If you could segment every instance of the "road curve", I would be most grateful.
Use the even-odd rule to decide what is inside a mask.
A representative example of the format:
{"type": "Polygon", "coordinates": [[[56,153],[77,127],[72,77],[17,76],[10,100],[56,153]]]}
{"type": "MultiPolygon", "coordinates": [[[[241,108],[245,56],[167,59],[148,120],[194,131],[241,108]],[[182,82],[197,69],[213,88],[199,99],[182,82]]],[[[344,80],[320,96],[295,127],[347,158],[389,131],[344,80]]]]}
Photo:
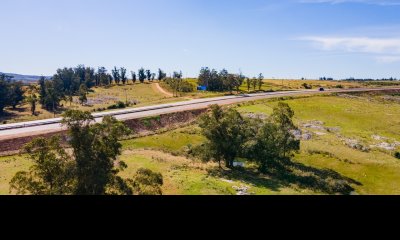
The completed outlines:
{"type": "MultiPolygon", "coordinates": [[[[212,104],[226,105],[269,98],[290,96],[320,94],[358,92],[373,91],[396,90],[400,90],[400,86],[399,88],[354,89],[338,90],[327,90],[323,92],[316,90],[304,90],[281,92],[262,93],[254,94],[247,94],[232,96],[218,97],[214,98],[198,99],[188,101],[137,108],[106,112],[93,114],[96,122],[101,122],[104,116],[113,116],[121,121],[146,117],[164,114],[191,110],[208,108],[212,104]]],[[[22,137],[40,135],[40,134],[58,132],[65,130],[61,124],[61,118],[54,118],[56,119],[51,119],[36,121],[11,124],[4,125],[0,125],[0,140],[11,139],[22,137]]]]}

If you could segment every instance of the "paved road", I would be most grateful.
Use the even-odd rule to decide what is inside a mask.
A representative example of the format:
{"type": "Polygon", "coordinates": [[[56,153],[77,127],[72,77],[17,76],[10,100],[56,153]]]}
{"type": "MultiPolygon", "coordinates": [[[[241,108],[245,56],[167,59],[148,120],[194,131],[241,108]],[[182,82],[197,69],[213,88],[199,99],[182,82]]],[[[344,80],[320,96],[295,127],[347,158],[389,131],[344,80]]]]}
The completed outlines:
{"type": "MultiPolygon", "coordinates": [[[[96,122],[101,122],[104,116],[111,115],[120,120],[125,120],[134,119],[157,115],[190,110],[206,108],[213,104],[225,105],[243,102],[269,98],[288,96],[306,95],[313,94],[343,93],[350,92],[378,91],[389,90],[400,90],[400,88],[379,88],[375,89],[361,89],[339,90],[326,90],[324,93],[317,90],[304,90],[284,92],[278,92],[266,93],[243,95],[220,97],[203,99],[199,99],[182,102],[145,107],[121,110],[103,113],[97,113],[92,115],[95,117],[96,122]]],[[[64,130],[60,123],[61,118],[12,124],[0,125],[0,140],[11,139],[28,136],[33,136],[46,133],[57,132],[64,130]]]]}

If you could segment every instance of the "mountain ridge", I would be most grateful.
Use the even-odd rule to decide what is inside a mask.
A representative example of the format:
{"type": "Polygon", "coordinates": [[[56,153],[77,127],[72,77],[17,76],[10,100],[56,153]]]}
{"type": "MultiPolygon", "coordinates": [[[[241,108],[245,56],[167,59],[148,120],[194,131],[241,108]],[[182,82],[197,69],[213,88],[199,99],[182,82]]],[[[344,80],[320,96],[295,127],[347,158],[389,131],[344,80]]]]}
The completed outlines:
{"type": "MultiPolygon", "coordinates": [[[[37,82],[42,76],[34,75],[27,75],[12,73],[6,73],[0,72],[0,74],[4,74],[13,77],[12,80],[15,81],[20,81],[29,83],[33,82],[37,82]]],[[[49,79],[52,77],[47,76],[43,76],[47,79],[49,79]]]]}

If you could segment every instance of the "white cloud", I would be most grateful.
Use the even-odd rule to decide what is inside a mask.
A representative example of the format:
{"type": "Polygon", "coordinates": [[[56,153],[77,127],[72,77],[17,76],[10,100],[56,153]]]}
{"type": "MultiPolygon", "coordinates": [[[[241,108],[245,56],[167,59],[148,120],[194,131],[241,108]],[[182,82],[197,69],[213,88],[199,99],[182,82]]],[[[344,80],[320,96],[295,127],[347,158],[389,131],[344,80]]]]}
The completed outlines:
{"type": "Polygon", "coordinates": [[[376,5],[387,6],[400,5],[400,0],[300,0],[301,3],[328,3],[332,4],[349,3],[356,3],[371,4],[376,5]]]}
{"type": "Polygon", "coordinates": [[[313,36],[309,37],[303,37],[299,39],[301,40],[308,41],[314,44],[318,48],[325,51],[340,51],[348,53],[360,53],[373,54],[378,62],[383,63],[390,63],[400,61],[400,38],[380,38],[358,37],[320,37],[313,36]]]}
{"type": "Polygon", "coordinates": [[[400,38],[379,38],[357,37],[304,37],[299,39],[312,42],[318,45],[324,50],[340,50],[348,52],[360,52],[364,53],[387,54],[400,54],[400,38]]]}

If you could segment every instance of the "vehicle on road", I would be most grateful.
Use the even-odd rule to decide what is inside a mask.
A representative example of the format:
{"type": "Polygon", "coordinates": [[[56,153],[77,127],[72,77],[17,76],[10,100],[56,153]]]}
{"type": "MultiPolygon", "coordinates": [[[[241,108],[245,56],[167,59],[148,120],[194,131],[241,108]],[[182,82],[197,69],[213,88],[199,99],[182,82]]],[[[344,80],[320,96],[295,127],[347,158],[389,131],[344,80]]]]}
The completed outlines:
{"type": "Polygon", "coordinates": [[[319,91],[325,91],[325,89],[324,88],[320,88],[319,91]]]}

